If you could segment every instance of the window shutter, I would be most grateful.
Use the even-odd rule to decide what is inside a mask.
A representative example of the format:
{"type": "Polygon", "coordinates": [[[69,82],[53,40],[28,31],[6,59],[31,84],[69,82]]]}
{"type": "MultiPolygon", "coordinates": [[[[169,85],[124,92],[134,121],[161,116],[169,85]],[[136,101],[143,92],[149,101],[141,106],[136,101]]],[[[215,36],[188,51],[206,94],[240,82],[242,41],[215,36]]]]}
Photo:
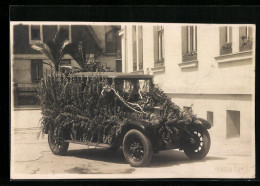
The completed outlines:
{"type": "Polygon", "coordinates": [[[243,41],[242,36],[246,36],[246,26],[241,26],[243,27],[239,27],[239,50],[242,51],[242,47],[243,41]]]}
{"type": "Polygon", "coordinates": [[[155,26],[153,27],[154,39],[154,59],[156,63],[159,57],[159,48],[158,43],[159,45],[158,35],[157,26],[155,26]]]}
{"type": "Polygon", "coordinates": [[[194,50],[193,45],[193,33],[194,31],[193,26],[190,26],[190,51],[193,51],[194,50]]]}
{"type": "Polygon", "coordinates": [[[195,49],[197,52],[197,26],[195,26],[195,49]]]}
{"type": "Polygon", "coordinates": [[[137,69],[137,47],[136,43],[137,45],[136,38],[136,26],[132,26],[132,36],[133,40],[131,41],[133,41],[132,46],[133,44],[132,48],[133,46],[133,70],[136,71],[137,69]]]}
{"type": "Polygon", "coordinates": [[[253,28],[252,27],[248,27],[248,32],[249,32],[248,34],[252,39],[253,35],[253,28]]]}
{"type": "Polygon", "coordinates": [[[138,41],[139,46],[138,48],[139,50],[138,52],[139,56],[139,70],[143,69],[143,33],[142,26],[138,26],[138,39],[139,43],[138,41]]]}
{"type": "Polygon", "coordinates": [[[163,60],[164,56],[164,28],[162,28],[163,30],[162,29],[161,40],[161,57],[163,60]]]}
{"type": "Polygon", "coordinates": [[[244,27],[239,27],[239,36],[241,39],[241,36],[246,36],[246,26],[242,26],[244,27]]]}
{"type": "Polygon", "coordinates": [[[232,42],[232,27],[229,27],[229,42],[233,43],[232,42]]]}
{"type": "Polygon", "coordinates": [[[188,51],[187,40],[188,40],[187,35],[187,26],[183,26],[181,27],[182,37],[182,53],[186,53],[188,51]]]}
{"type": "Polygon", "coordinates": [[[220,45],[220,51],[221,49],[221,48],[224,44],[225,46],[226,40],[226,27],[225,26],[221,26],[219,29],[219,33],[220,45]]]}

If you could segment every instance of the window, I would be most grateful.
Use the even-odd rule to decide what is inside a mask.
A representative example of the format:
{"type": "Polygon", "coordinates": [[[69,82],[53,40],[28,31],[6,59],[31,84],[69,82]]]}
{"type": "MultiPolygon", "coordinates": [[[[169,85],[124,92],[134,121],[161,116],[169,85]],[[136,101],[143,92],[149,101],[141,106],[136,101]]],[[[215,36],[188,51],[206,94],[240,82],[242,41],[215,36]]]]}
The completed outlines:
{"type": "Polygon", "coordinates": [[[41,39],[40,30],[40,26],[38,25],[32,25],[31,28],[31,40],[40,40],[41,39]]]}
{"type": "Polygon", "coordinates": [[[142,26],[138,26],[138,64],[139,70],[142,70],[143,68],[143,31],[142,26]]]}
{"type": "Polygon", "coordinates": [[[239,137],[240,135],[240,111],[228,110],[226,112],[226,137],[228,138],[239,137]]]}
{"type": "Polygon", "coordinates": [[[42,42],[42,26],[40,25],[30,25],[29,28],[29,43],[32,44],[38,42],[42,42]]]}
{"type": "Polygon", "coordinates": [[[40,80],[43,76],[43,65],[42,60],[32,60],[31,63],[31,76],[32,82],[39,82],[40,80]]]}
{"type": "Polygon", "coordinates": [[[132,42],[133,42],[132,44],[133,46],[132,45],[133,51],[133,71],[136,71],[137,69],[137,49],[136,34],[136,26],[132,26],[132,39],[133,37],[132,42]]]}
{"type": "Polygon", "coordinates": [[[240,52],[245,51],[252,50],[252,43],[253,45],[252,36],[252,27],[246,26],[241,26],[243,27],[239,27],[239,50],[240,52]]]}
{"type": "Polygon", "coordinates": [[[117,34],[116,29],[112,29],[111,31],[107,32],[105,36],[106,46],[106,53],[110,53],[115,54],[117,53],[117,47],[116,49],[117,43],[117,34]]]}
{"type": "Polygon", "coordinates": [[[221,26],[220,29],[220,55],[222,55],[232,53],[232,27],[228,26],[221,26]]]}
{"type": "Polygon", "coordinates": [[[62,36],[62,38],[67,39],[65,40],[70,40],[71,42],[71,27],[68,25],[58,25],[58,32],[59,30],[62,36]]]}
{"type": "Polygon", "coordinates": [[[164,62],[164,27],[162,26],[154,26],[154,50],[155,62],[155,66],[159,66],[163,64],[164,62]]]}
{"type": "Polygon", "coordinates": [[[183,26],[182,29],[182,61],[185,62],[190,61],[197,60],[197,26],[183,26]]]}

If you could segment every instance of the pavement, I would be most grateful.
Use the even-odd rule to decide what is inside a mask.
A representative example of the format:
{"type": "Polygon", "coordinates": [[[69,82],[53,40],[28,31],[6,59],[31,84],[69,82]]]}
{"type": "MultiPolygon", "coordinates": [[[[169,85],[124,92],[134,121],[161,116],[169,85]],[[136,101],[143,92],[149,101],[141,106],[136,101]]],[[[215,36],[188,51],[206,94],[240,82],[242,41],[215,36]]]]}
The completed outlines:
{"type": "Polygon", "coordinates": [[[126,161],[124,157],[121,149],[115,152],[108,151],[107,149],[96,148],[88,148],[84,146],[76,144],[70,144],[68,152],[65,156],[57,156],[51,153],[47,140],[47,135],[40,134],[39,121],[41,115],[40,110],[27,110],[22,109],[12,112],[12,116],[11,165],[11,177],[14,179],[58,179],[67,178],[65,179],[80,178],[88,179],[97,178],[125,178],[129,179],[134,178],[252,178],[255,176],[254,149],[250,141],[241,140],[240,138],[226,139],[216,138],[209,129],[211,137],[211,148],[209,154],[202,160],[196,161],[188,159],[182,151],[175,150],[163,151],[155,155],[151,163],[150,167],[140,168],[131,167],[126,161]]]}

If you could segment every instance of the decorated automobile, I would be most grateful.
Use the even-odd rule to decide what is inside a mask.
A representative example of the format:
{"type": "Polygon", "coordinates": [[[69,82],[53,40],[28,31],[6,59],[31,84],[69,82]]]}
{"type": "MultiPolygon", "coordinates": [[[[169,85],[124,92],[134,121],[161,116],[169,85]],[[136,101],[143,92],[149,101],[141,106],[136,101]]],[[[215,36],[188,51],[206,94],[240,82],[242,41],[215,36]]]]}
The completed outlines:
{"type": "Polygon", "coordinates": [[[192,113],[192,109],[184,109],[173,103],[169,97],[158,87],[153,82],[153,76],[128,73],[106,72],[80,72],[66,76],[59,73],[49,74],[42,78],[38,92],[38,95],[42,111],[42,131],[48,135],[48,140],[49,146],[52,152],[57,155],[64,155],[68,149],[70,143],[74,143],[101,148],[107,148],[111,150],[116,150],[121,147],[126,161],[133,167],[149,166],[154,154],[164,150],[176,149],[183,150],[186,155],[192,159],[201,159],[205,157],[209,151],[211,142],[209,134],[207,130],[211,127],[207,121],[198,117],[192,113]]]}

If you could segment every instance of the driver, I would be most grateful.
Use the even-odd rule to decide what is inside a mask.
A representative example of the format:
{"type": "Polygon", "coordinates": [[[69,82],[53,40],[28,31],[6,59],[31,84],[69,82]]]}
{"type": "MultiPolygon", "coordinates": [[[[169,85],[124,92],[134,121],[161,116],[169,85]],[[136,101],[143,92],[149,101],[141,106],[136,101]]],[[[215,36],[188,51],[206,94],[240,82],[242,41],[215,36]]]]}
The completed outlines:
{"type": "Polygon", "coordinates": [[[134,102],[136,102],[143,98],[141,94],[140,84],[138,80],[132,80],[131,82],[131,86],[130,93],[128,97],[127,101],[134,102]]]}

